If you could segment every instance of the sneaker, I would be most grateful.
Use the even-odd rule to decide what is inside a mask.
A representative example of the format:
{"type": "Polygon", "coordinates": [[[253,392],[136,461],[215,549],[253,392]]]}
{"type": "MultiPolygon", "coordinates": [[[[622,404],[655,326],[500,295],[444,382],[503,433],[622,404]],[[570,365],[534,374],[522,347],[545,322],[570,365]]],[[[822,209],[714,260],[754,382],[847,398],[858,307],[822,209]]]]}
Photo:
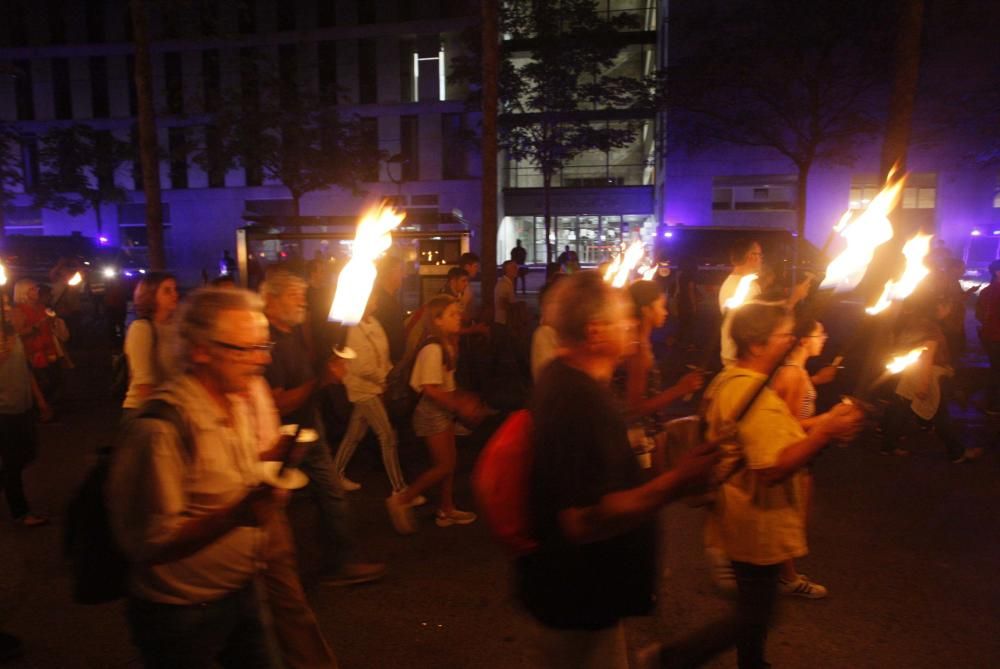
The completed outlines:
{"type": "Polygon", "coordinates": [[[337,587],[374,582],[381,579],[385,572],[385,565],[381,563],[369,563],[358,562],[346,564],[333,574],[321,577],[320,581],[325,585],[337,587]]]}
{"type": "Polygon", "coordinates": [[[950,461],[954,464],[959,464],[971,461],[980,458],[984,451],[983,447],[976,447],[974,448],[966,448],[962,455],[950,461]]]}
{"type": "MultiPolygon", "coordinates": [[[[410,507],[417,507],[422,506],[426,504],[428,500],[424,495],[416,495],[410,503],[410,507]]],[[[403,489],[393,491],[393,494],[399,494],[408,489],[404,487],[403,489]]]]}
{"type": "Polygon", "coordinates": [[[399,534],[406,535],[412,534],[416,532],[416,525],[413,516],[411,506],[402,504],[399,499],[399,494],[394,494],[386,499],[386,505],[389,516],[394,528],[399,534]]]}
{"type": "Polygon", "coordinates": [[[43,526],[49,524],[50,522],[49,518],[43,515],[30,512],[15,520],[17,523],[24,527],[29,528],[43,526]]]}
{"type": "Polygon", "coordinates": [[[900,448],[896,448],[889,450],[880,450],[880,455],[891,456],[904,457],[910,455],[910,451],[900,448]]]}
{"type": "Polygon", "coordinates": [[[779,577],[779,590],[782,594],[798,596],[813,599],[819,599],[827,596],[828,590],[823,586],[813,582],[804,575],[798,574],[795,579],[786,581],[785,579],[779,577]]]}
{"type": "Polygon", "coordinates": [[[453,525],[465,525],[473,523],[477,518],[476,513],[454,509],[447,513],[439,510],[436,515],[435,520],[436,524],[440,527],[447,527],[453,525]]]}
{"type": "Polygon", "coordinates": [[[361,489],[362,485],[347,478],[341,475],[340,480],[340,484],[341,488],[345,491],[356,491],[361,489]]]}

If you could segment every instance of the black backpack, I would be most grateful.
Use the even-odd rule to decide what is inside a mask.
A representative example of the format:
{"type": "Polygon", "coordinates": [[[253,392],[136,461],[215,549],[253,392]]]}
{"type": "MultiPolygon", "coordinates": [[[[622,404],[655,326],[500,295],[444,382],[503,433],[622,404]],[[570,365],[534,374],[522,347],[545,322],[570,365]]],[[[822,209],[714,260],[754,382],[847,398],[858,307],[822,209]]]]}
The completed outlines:
{"type": "MultiPolygon", "coordinates": [[[[70,559],[73,584],[73,600],[80,604],[102,604],[122,598],[127,592],[128,560],[113,537],[105,494],[105,489],[111,466],[113,448],[105,447],[98,451],[98,459],[72,498],[67,508],[64,539],[64,554],[70,559]]],[[[172,405],[162,400],[151,400],[144,405],[138,417],[162,420],[171,423],[180,435],[183,446],[188,453],[192,451],[191,435],[178,410],[172,405]]]]}

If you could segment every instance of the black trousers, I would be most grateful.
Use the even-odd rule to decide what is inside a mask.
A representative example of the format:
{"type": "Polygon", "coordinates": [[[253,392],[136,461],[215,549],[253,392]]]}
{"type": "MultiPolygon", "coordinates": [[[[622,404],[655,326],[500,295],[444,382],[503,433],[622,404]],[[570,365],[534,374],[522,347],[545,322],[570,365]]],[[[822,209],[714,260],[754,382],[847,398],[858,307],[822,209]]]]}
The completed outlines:
{"type": "Polygon", "coordinates": [[[770,565],[759,565],[734,561],[732,565],[735,573],[738,588],[737,609],[737,631],[736,638],[739,669],[763,669],[770,666],[765,660],[765,648],[768,628],[772,619],[777,598],[780,564],[770,565]]]}
{"type": "Polygon", "coordinates": [[[34,410],[19,414],[0,414],[0,485],[3,489],[12,517],[18,519],[28,513],[29,507],[24,491],[22,479],[23,469],[34,460],[37,450],[37,442],[34,410]]]}

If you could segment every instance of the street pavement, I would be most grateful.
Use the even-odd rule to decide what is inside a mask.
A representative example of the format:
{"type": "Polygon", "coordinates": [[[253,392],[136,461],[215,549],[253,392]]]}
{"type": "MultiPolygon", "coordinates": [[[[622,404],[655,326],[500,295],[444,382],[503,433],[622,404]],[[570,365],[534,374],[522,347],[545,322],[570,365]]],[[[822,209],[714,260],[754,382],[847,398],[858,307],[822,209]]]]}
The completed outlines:
{"type": "MultiPolygon", "coordinates": [[[[1000,666],[1000,506],[998,425],[970,413],[962,421],[970,442],[988,445],[987,454],[976,462],[953,466],[932,434],[914,430],[908,435],[909,459],[879,456],[875,442],[862,440],[845,448],[830,447],[817,461],[815,507],[810,526],[811,555],[800,562],[799,569],[830,589],[827,600],[783,599],[778,623],[769,640],[769,658],[775,667],[842,668],[987,668],[1000,666]]],[[[344,668],[508,669],[540,667],[527,651],[531,628],[510,597],[510,566],[481,521],[466,527],[437,528],[432,521],[433,502],[420,512],[420,532],[405,538],[392,533],[382,501],[390,490],[373,443],[361,447],[347,474],[364,486],[351,496],[364,555],[387,562],[389,572],[381,583],[342,589],[318,585],[315,513],[309,499],[294,500],[292,510],[306,583],[317,615],[344,668]]],[[[53,525],[31,530],[12,527],[5,510],[0,517],[0,627],[24,638],[26,655],[6,666],[30,668],[111,668],[139,666],[125,628],[121,604],[82,606],[71,603],[68,570],[61,552],[62,516],[68,499],[86,471],[95,449],[112,441],[118,412],[107,398],[104,353],[81,351],[68,403],[57,424],[43,426],[40,459],[25,472],[28,496],[36,507],[53,515],[53,525]]],[[[662,517],[663,557],[657,615],[627,622],[630,647],[678,640],[726,614],[731,603],[714,592],[700,548],[704,511],[675,504],[662,517]]],[[[467,476],[483,439],[463,439],[457,500],[466,509],[472,504],[467,476]]],[[[418,449],[401,454],[410,474],[418,472],[426,459],[418,449]]],[[[719,669],[735,667],[735,654],[727,653],[706,666],[719,669]]]]}

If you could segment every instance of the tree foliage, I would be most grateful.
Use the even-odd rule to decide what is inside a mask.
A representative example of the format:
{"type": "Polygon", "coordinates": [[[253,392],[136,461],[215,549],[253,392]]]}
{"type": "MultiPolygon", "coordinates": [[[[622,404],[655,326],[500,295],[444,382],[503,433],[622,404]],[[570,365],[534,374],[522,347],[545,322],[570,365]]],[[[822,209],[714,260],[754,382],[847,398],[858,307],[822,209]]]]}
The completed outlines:
{"type": "Polygon", "coordinates": [[[40,172],[38,182],[31,191],[36,206],[65,211],[75,217],[93,209],[97,219],[98,231],[102,226],[101,205],[127,201],[127,190],[116,183],[115,174],[121,165],[132,160],[135,154],[130,142],[119,139],[112,132],[99,130],[84,124],[75,124],[70,126],[54,128],[41,137],[39,153],[40,172]]]}
{"type": "Polygon", "coordinates": [[[891,0],[744,0],[710,1],[689,0],[671,5],[671,52],[661,91],[663,103],[669,112],[668,147],[702,148],[718,143],[767,148],[788,159],[799,172],[799,233],[804,229],[806,179],[812,166],[819,162],[852,163],[857,142],[881,130],[880,101],[888,75],[892,37],[891,0]]]}
{"type": "MultiPolygon", "coordinates": [[[[20,144],[20,137],[11,124],[0,122],[0,208],[7,206],[13,199],[19,186],[22,182],[19,148],[20,144]]],[[[0,218],[2,218],[2,212],[0,212],[0,218]]]]}
{"type": "Polygon", "coordinates": [[[361,182],[369,179],[384,154],[366,140],[358,117],[346,117],[337,107],[313,92],[299,89],[289,92],[287,83],[261,69],[251,89],[255,92],[252,100],[245,91],[222,94],[212,127],[217,134],[217,147],[204,147],[195,153],[194,160],[206,170],[242,167],[250,171],[259,170],[265,178],[279,182],[289,190],[297,215],[300,200],[305,194],[337,185],[357,192],[361,182]]]}

